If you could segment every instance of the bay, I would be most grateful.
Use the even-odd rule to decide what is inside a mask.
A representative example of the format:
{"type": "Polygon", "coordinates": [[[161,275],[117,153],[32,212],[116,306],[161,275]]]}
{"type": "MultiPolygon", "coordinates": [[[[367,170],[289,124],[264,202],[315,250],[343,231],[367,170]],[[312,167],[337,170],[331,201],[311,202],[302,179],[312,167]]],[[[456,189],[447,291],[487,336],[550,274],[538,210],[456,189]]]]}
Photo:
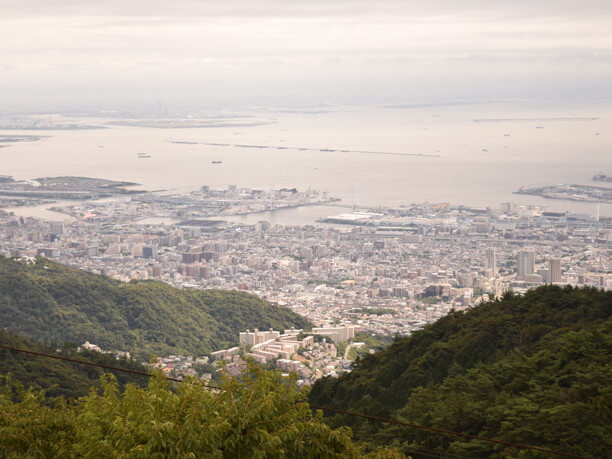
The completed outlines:
{"type": "MultiPolygon", "coordinates": [[[[412,203],[443,202],[478,207],[497,207],[504,201],[547,206],[551,210],[596,214],[598,204],[547,199],[512,193],[521,187],[569,183],[605,186],[590,179],[599,172],[612,174],[612,107],[603,104],[507,102],[507,103],[389,108],[374,106],[332,106],[319,111],[254,110],[249,113],[275,121],[271,124],[249,127],[230,127],[171,129],[114,126],[104,130],[36,131],[51,137],[35,142],[15,143],[0,151],[0,174],[11,175],[18,179],[65,175],[84,176],[138,182],[148,189],[186,193],[205,185],[215,188],[225,188],[232,184],[242,187],[315,189],[364,206],[395,206],[412,203]],[[440,155],[436,157],[359,153],[353,151],[440,155]],[[264,148],[204,145],[210,143],[268,146],[264,148]],[[138,158],[137,153],[146,153],[151,158],[138,158]]],[[[312,222],[321,216],[321,210],[294,209],[280,214],[284,223],[312,222]]],[[[612,205],[600,204],[600,215],[612,216],[612,205]]],[[[95,124],[106,120],[82,118],[79,122],[95,124]]],[[[22,134],[26,131],[5,131],[6,134],[22,134]]],[[[271,219],[264,216],[252,216],[258,220],[271,219]]]]}

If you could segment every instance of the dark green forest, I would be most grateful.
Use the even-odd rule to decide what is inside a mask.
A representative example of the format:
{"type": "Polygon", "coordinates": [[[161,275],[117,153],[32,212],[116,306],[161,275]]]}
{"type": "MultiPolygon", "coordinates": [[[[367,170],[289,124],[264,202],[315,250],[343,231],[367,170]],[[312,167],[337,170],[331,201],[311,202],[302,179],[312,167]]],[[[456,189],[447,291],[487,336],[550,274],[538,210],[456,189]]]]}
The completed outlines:
{"type": "MultiPolygon", "coordinates": [[[[47,398],[62,397],[68,400],[72,400],[86,395],[94,387],[98,387],[99,379],[104,373],[109,371],[96,367],[56,360],[41,356],[35,356],[4,349],[0,349],[0,386],[5,388],[18,386],[39,391],[44,391],[47,398]]],[[[143,372],[150,372],[142,364],[125,358],[117,359],[114,355],[104,354],[95,351],[87,350],[76,352],[76,346],[67,343],[59,348],[55,346],[49,346],[4,330],[0,330],[0,344],[6,346],[81,360],[89,362],[143,372]]],[[[116,376],[117,383],[121,389],[128,383],[132,383],[142,386],[147,385],[147,377],[135,375],[117,371],[112,371],[116,376]]]]}
{"type": "MultiPolygon", "coordinates": [[[[545,286],[527,292],[524,296],[507,293],[502,299],[489,301],[465,312],[454,312],[406,338],[397,339],[386,349],[358,360],[352,372],[337,379],[326,378],[318,381],[311,392],[310,401],[315,404],[399,419],[408,422],[518,443],[523,443],[590,457],[605,457],[612,448],[612,410],[611,321],[612,293],[589,288],[545,286]]],[[[407,452],[418,448],[471,457],[538,457],[539,453],[521,452],[514,448],[393,425],[380,424],[342,415],[327,417],[330,426],[351,426],[357,439],[396,447],[407,452]]]]}
{"type": "Polygon", "coordinates": [[[0,257],[0,327],[43,342],[56,344],[68,341],[80,344],[88,340],[107,350],[131,351],[133,355],[147,359],[150,355],[189,354],[203,354],[237,344],[239,332],[248,329],[282,329],[292,327],[309,328],[311,324],[304,318],[285,308],[273,305],[253,295],[234,291],[178,289],[157,281],[121,282],[106,277],[67,267],[47,259],[37,259],[34,264],[25,264],[12,259],[0,257]]]}

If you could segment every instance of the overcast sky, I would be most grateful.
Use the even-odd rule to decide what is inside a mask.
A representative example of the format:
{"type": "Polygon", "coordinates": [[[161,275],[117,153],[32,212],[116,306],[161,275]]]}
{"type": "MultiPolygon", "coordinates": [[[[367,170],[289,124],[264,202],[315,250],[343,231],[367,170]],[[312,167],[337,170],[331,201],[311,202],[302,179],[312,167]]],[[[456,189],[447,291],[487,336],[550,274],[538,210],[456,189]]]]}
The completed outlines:
{"type": "Polygon", "coordinates": [[[396,0],[95,0],[0,0],[0,109],[93,103],[112,104],[147,100],[184,101],[216,101],[355,102],[398,103],[446,100],[517,98],[610,98],[612,94],[612,0],[396,0]]]}

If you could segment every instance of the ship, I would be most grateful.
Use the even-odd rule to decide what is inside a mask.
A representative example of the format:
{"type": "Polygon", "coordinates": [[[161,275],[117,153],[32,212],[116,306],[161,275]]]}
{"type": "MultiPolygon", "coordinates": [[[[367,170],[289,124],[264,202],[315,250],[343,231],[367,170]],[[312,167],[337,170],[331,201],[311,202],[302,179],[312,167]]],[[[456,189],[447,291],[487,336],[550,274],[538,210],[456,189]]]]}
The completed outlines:
{"type": "Polygon", "coordinates": [[[601,173],[594,175],[592,179],[593,181],[606,182],[612,182],[612,177],[608,177],[607,175],[603,173],[601,173]]]}

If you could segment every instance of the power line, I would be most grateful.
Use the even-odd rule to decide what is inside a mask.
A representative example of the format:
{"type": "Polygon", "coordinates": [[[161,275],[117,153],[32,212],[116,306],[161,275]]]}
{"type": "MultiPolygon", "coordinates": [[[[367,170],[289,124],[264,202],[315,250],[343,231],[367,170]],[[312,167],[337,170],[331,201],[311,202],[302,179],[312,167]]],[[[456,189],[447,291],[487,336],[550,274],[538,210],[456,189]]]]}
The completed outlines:
{"type": "MultiPolygon", "coordinates": [[[[83,360],[48,354],[30,350],[16,348],[0,344],[0,348],[23,353],[66,361],[81,364],[112,370],[149,377],[153,377],[153,374],[139,371],[111,366],[92,362],[88,362],[83,360]]],[[[166,379],[177,382],[181,382],[183,380],[166,376],[166,379]]]]}
{"type": "Polygon", "coordinates": [[[547,449],[533,446],[509,442],[503,440],[499,440],[468,434],[447,430],[431,427],[422,426],[417,424],[391,419],[354,412],[314,405],[310,405],[311,408],[353,416],[381,422],[390,423],[426,430],[441,433],[479,440],[494,443],[525,449],[534,450],[563,456],[581,458],[582,456],[575,455],[547,449]]]}
{"type": "MultiPolygon", "coordinates": [[[[437,454],[426,453],[428,452],[422,452],[422,450],[416,451],[418,450],[404,450],[407,452],[413,454],[419,454],[424,456],[436,458],[440,459],[442,454],[443,453],[437,452],[433,452],[437,454]]],[[[430,450],[425,450],[428,451],[430,450]]]]}
{"type": "Polygon", "coordinates": [[[419,454],[431,457],[436,457],[440,459],[445,457],[458,458],[466,457],[468,456],[457,455],[457,454],[440,451],[431,450],[422,448],[416,448],[411,446],[406,449],[402,449],[408,453],[419,454]]]}
{"type": "Polygon", "coordinates": [[[419,447],[419,448],[408,446],[406,451],[413,453],[423,454],[428,455],[425,453],[434,453],[439,458],[443,458],[447,457],[454,458],[466,458],[471,456],[460,455],[455,453],[451,453],[442,451],[438,451],[426,449],[419,447]]]}
{"type": "MultiPolygon", "coordinates": [[[[567,457],[584,458],[581,456],[543,448],[484,437],[431,427],[424,426],[417,424],[365,414],[327,407],[309,404],[311,409],[318,409],[324,411],[333,412],[380,422],[395,424],[430,431],[467,438],[519,448],[533,450],[567,457]]],[[[4,349],[17,352],[43,357],[49,358],[111,370],[149,377],[154,377],[155,375],[150,373],[117,367],[76,359],[8,346],[0,344],[0,349],[4,349]]],[[[184,382],[184,380],[165,376],[165,379],[177,382],[184,382]]],[[[218,390],[225,390],[221,387],[204,384],[207,387],[218,390]]]]}

